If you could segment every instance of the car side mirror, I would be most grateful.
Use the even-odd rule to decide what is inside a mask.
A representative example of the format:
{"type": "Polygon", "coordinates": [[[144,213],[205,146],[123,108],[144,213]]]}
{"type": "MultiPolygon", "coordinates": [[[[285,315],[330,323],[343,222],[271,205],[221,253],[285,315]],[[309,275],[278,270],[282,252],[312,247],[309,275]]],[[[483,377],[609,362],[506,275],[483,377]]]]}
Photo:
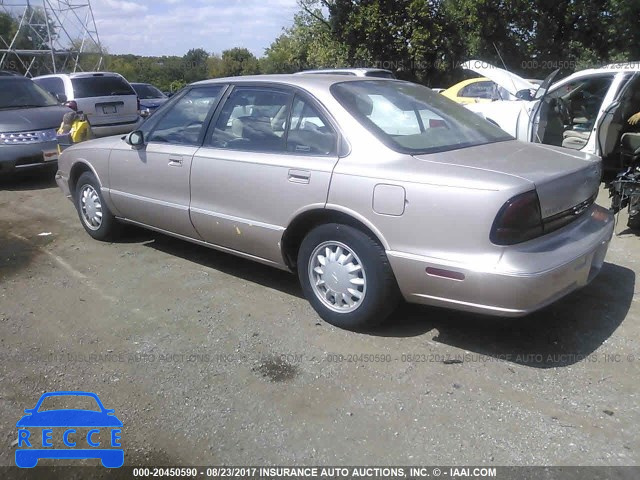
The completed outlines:
{"type": "Polygon", "coordinates": [[[56,96],[55,97],[60,104],[64,104],[66,103],[68,99],[66,95],[62,93],[58,93],[54,95],[56,96]]]}
{"type": "Polygon", "coordinates": [[[144,108],[140,110],[140,116],[145,119],[149,117],[151,114],[150,110],[148,108],[144,108]]]}
{"type": "Polygon", "coordinates": [[[515,95],[517,99],[528,101],[533,100],[534,98],[529,89],[522,89],[524,90],[519,90],[515,95]]]}
{"type": "Polygon", "coordinates": [[[125,141],[130,145],[136,148],[140,148],[144,146],[144,137],[143,132],[137,130],[132,132],[125,137],[125,141]]]}

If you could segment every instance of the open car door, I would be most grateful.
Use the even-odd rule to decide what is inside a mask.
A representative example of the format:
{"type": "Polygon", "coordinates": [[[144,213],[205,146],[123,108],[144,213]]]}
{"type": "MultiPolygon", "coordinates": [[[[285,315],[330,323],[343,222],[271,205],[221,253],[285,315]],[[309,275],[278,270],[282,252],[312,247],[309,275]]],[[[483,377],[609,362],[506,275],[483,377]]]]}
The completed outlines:
{"type": "Polygon", "coordinates": [[[558,120],[561,116],[560,108],[562,108],[555,99],[548,99],[547,95],[551,86],[560,72],[558,69],[549,74],[539,87],[534,98],[536,102],[533,107],[531,114],[530,142],[561,146],[562,140],[563,124],[558,125],[558,120]]]}

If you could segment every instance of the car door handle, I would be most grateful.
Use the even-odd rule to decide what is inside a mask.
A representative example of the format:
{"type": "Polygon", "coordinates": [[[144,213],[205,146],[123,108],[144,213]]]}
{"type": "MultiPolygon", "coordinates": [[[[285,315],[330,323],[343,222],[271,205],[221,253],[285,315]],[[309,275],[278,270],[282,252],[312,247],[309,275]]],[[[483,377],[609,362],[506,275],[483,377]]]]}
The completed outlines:
{"type": "Polygon", "coordinates": [[[170,158],[168,164],[169,166],[180,167],[183,165],[183,159],[181,158],[170,158]]]}
{"type": "Polygon", "coordinates": [[[288,181],[295,183],[303,183],[308,184],[310,181],[311,172],[304,170],[295,170],[291,169],[288,173],[288,181]]]}

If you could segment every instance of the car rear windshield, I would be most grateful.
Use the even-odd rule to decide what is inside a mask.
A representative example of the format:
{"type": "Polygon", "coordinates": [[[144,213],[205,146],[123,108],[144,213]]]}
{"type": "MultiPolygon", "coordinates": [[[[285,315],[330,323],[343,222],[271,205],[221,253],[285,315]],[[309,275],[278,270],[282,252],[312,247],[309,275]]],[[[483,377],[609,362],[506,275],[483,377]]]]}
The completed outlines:
{"type": "Polygon", "coordinates": [[[135,95],[135,92],[126,80],[120,77],[114,76],[90,76],[88,77],[78,77],[71,80],[74,92],[74,98],[83,98],[122,95],[135,95]]]}
{"type": "Polygon", "coordinates": [[[158,99],[165,98],[165,94],[157,88],[152,85],[146,84],[134,84],[133,87],[138,96],[141,100],[150,99],[158,99]]]}
{"type": "Polygon", "coordinates": [[[38,86],[33,81],[18,77],[14,79],[6,77],[0,83],[0,109],[29,108],[53,106],[58,104],[57,100],[50,94],[38,86]]]}
{"type": "Polygon", "coordinates": [[[478,115],[426,87],[407,82],[395,81],[363,80],[334,84],[330,89],[335,98],[358,120],[384,143],[391,148],[402,153],[423,154],[451,150],[514,139],[510,135],[478,115]]]}

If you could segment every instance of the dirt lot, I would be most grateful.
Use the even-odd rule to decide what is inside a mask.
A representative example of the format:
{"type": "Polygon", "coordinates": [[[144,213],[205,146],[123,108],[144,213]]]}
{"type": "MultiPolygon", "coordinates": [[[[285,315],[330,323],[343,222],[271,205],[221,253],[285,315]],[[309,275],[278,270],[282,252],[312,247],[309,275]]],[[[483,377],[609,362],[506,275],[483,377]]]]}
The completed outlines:
{"type": "MultiPolygon", "coordinates": [[[[640,245],[622,217],[602,272],[591,285],[543,311],[525,319],[499,320],[435,309],[404,306],[385,327],[365,334],[342,331],[320,321],[303,297],[294,276],[230,256],[142,230],[130,229],[120,243],[97,243],[84,233],[72,205],[50,180],[41,177],[1,183],[0,189],[0,465],[13,465],[17,421],[44,391],[81,390],[96,392],[124,423],[125,464],[178,466],[220,464],[379,465],[637,465],[640,461],[640,402],[638,383],[640,376],[640,307],[635,297],[640,245]]],[[[608,205],[604,191],[598,203],[608,205]]]]}

